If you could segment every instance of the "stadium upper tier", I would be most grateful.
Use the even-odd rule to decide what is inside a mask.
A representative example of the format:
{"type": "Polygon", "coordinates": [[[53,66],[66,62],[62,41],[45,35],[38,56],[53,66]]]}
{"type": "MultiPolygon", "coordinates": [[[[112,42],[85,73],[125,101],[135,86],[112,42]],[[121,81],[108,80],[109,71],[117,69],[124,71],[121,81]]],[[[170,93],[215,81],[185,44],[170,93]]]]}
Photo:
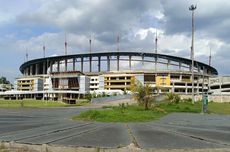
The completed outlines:
{"type": "MultiPolygon", "coordinates": [[[[129,70],[133,70],[133,66],[140,64],[140,68],[144,68],[143,64],[144,65],[151,65],[147,69],[152,71],[156,71],[156,70],[160,71],[163,66],[168,70],[180,70],[182,71],[187,70],[191,72],[192,60],[176,56],[167,55],[161,54],[150,53],[138,52],[99,52],[101,53],[81,54],[76,54],[59,56],[55,56],[36,59],[28,61],[24,63],[20,66],[20,71],[25,75],[39,75],[46,74],[49,72],[74,71],[86,72],[86,66],[89,72],[96,72],[117,71],[121,71],[124,66],[129,70]]],[[[214,75],[218,75],[217,70],[213,67],[206,64],[198,61],[194,61],[194,71],[200,72],[204,71],[205,74],[214,75]]]]}

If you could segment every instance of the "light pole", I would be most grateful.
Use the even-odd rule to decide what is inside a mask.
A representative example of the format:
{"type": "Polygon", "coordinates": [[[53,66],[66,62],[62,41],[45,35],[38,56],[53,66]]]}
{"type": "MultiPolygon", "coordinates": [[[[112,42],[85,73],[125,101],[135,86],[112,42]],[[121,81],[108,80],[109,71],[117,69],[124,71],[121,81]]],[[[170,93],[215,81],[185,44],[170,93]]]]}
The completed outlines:
{"type": "Polygon", "coordinates": [[[191,54],[192,66],[192,70],[191,68],[192,72],[192,102],[193,104],[195,100],[194,97],[194,28],[195,30],[194,25],[194,11],[196,8],[196,6],[192,5],[189,7],[190,12],[191,10],[192,12],[192,39],[191,50],[191,54]]]}

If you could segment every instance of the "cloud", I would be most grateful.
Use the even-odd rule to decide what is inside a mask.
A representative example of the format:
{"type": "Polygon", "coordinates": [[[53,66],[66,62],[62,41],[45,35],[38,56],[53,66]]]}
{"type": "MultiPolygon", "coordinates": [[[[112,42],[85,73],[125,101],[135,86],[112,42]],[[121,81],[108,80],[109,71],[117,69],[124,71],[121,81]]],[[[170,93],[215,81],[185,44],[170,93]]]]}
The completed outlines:
{"type": "Polygon", "coordinates": [[[219,0],[198,0],[188,1],[176,0],[174,1],[166,0],[162,2],[162,6],[164,10],[165,24],[165,30],[167,34],[176,34],[180,33],[186,35],[190,35],[191,33],[191,11],[188,9],[191,4],[193,4],[197,5],[197,9],[195,11],[195,19],[196,35],[197,37],[206,38],[217,38],[221,40],[222,41],[229,42],[229,37],[230,31],[228,30],[223,30],[230,26],[229,11],[228,11],[230,7],[230,3],[228,0],[224,0],[220,2],[219,0]]]}
{"type": "Polygon", "coordinates": [[[68,50],[68,54],[85,53],[89,52],[89,38],[92,38],[92,52],[111,51],[116,51],[117,47],[116,41],[116,37],[120,35],[120,51],[132,51],[155,52],[155,43],[154,45],[156,27],[158,32],[158,52],[160,53],[190,58],[191,34],[191,13],[187,8],[192,4],[197,4],[197,8],[195,12],[195,23],[196,27],[195,36],[195,58],[207,64],[210,47],[213,55],[213,66],[217,68],[221,73],[230,73],[224,62],[228,63],[228,55],[230,36],[230,30],[228,30],[230,23],[229,14],[230,2],[226,0],[219,1],[217,0],[193,0],[189,1],[179,0],[166,0],[162,1],[158,0],[154,1],[144,0],[95,0],[91,1],[87,0],[68,0],[68,2],[63,0],[32,0],[28,2],[27,0],[21,0],[20,3],[16,0],[4,2],[4,6],[0,7],[0,50],[3,55],[1,59],[3,63],[0,65],[1,73],[12,78],[19,74],[18,68],[24,60],[26,49],[28,50],[30,59],[43,57],[42,46],[45,42],[47,52],[47,56],[64,54],[64,47],[65,33],[67,34],[68,50]],[[15,74],[7,74],[4,69],[8,69],[15,70],[15,74]],[[8,62],[9,57],[13,62],[8,62]]]}

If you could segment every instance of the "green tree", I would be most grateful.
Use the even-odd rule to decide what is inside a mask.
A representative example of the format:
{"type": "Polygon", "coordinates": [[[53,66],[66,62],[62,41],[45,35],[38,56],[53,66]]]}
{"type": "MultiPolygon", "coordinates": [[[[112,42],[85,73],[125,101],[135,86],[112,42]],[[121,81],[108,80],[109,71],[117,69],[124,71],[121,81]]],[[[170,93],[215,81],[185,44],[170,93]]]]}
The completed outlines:
{"type": "Polygon", "coordinates": [[[147,110],[148,110],[152,100],[153,99],[151,95],[150,94],[150,85],[148,84],[143,85],[143,84],[138,81],[133,86],[131,90],[132,90],[135,100],[137,100],[138,105],[144,105],[146,111],[147,110]]]}
{"type": "Polygon", "coordinates": [[[7,80],[6,77],[0,77],[0,84],[10,84],[10,81],[7,80]]]}

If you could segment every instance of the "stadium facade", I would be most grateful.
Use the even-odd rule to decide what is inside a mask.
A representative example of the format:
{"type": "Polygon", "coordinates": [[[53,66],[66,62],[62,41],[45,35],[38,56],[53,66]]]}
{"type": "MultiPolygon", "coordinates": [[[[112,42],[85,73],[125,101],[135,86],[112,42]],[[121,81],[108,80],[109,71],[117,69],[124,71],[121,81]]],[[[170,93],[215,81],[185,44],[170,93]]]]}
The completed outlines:
{"type": "MultiPolygon", "coordinates": [[[[174,92],[180,94],[192,94],[192,73],[191,69],[192,62],[190,59],[174,56],[161,54],[137,52],[105,52],[103,53],[77,54],[42,58],[31,60],[24,63],[20,66],[20,70],[23,75],[17,78],[15,84],[15,90],[13,91],[5,92],[5,95],[12,96],[19,98],[49,98],[54,99],[75,98],[79,98],[83,96],[88,92],[93,92],[100,93],[104,92],[109,94],[115,92],[130,91],[137,80],[143,84],[149,84],[153,93],[161,93],[174,92]]],[[[200,94],[204,91],[207,92],[209,88],[209,78],[218,75],[217,70],[213,67],[198,61],[194,61],[194,89],[196,94],[200,94]]]]}

